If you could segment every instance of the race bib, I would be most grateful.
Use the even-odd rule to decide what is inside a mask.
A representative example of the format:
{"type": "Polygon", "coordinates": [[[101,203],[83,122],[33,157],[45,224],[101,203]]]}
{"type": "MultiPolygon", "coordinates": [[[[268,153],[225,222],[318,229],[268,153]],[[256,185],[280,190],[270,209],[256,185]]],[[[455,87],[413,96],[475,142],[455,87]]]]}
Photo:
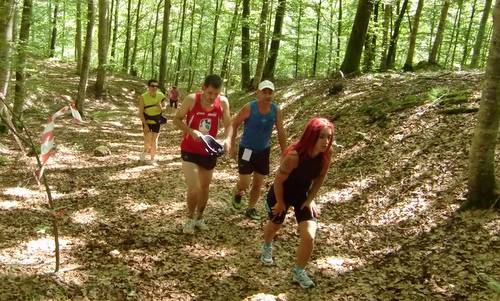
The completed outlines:
{"type": "Polygon", "coordinates": [[[242,156],[242,160],[246,161],[250,161],[251,156],[252,152],[252,150],[245,148],[243,153],[242,156]]]}

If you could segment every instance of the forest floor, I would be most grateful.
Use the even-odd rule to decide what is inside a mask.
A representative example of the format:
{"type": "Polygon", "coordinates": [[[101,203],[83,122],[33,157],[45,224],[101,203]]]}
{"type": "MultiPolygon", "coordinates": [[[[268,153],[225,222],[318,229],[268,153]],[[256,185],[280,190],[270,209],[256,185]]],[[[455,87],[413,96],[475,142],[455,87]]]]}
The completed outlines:
{"type": "MultiPolygon", "coordinates": [[[[236,163],[228,158],[220,159],[215,170],[205,217],[210,230],[190,236],[181,232],[185,209],[185,186],[180,168],[179,144],[181,136],[170,121],[162,128],[158,166],[141,163],[138,158],[142,148],[142,133],[135,106],[136,92],[145,91],[144,83],[133,77],[110,77],[107,100],[88,99],[83,124],[74,124],[69,116],[57,118],[55,133],[57,153],[48,163],[46,175],[54,196],[60,223],[62,270],[54,275],[53,237],[45,194],[33,178],[34,158],[21,155],[7,133],[0,136],[0,300],[420,300],[498,300],[500,275],[500,217],[495,210],[457,211],[465,195],[468,152],[476,119],[474,113],[458,113],[479,107],[482,74],[466,72],[436,72],[432,73],[392,73],[362,76],[347,81],[342,92],[332,96],[327,93],[332,81],[304,79],[278,82],[276,99],[283,107],[289,140],[297,138],[308,118],[319,115],[335,119],[336,139],[334,161],[317,199],[322,211],[314,252],[308,270],[318,287],[306,291],[291,282],[291,270],[298,241],[295,221],[291,213],[275,242],[275,266],[262,266],[258,259],[264,221],[251,221],[230,206],[231,192],[237,178],[236,163]],[[92,152],[99,145],[110,147],[111,155],[96,158],[92,152]]],[[[40,135],[47,117],[66,104],[77,91],[78,78],[68,64],[46,61],[39,66],[40,73],[33,72],[29,81],[30,99],[25,115],[30,132],[40,135]]],[[[240,93],[229,95],[233,113],[253,95],[240,93]]],[[[272,171],[277,167],[278,152],[275,146],[272,151],[272,171]]],[[[264,215],[262,200],[258,209],[264,215]]]]}

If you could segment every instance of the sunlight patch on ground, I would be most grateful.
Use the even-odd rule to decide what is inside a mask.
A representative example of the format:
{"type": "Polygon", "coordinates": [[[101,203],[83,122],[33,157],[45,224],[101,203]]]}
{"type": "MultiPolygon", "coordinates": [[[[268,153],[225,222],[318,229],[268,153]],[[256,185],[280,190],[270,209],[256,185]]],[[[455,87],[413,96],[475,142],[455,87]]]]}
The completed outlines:
{"type": "Polygon", "coordinates": [[[354,147],[347,149],[343,149],[340,152],[336,151],[334,155],[333,160],[335,162],[339,162],[344,160],[347,158],[355,157],[356,154],[360,152],[365,148],[367,147],[367,146],[366,142],[362,141],[363,142],[358,142],[354,147]]]}
{"type": "Polygon", "coordinates": [[[291,90],[287,92],[286,92],[280,97],[279,98],[280,106],[282,110],[286,109],[287,107],[300,99],[305,95],[304,93],[300,93],[300,91],[297,91],[291,90]]]}
{"type": "Polygon", "coordinates": [[[102,122],[108,125],[114,126],[120,128],[122,128],[124,126],[121,122],[115,121],[104,121],[106,122],[102,122]]]}
{"type": "Polygon", "coordinates": [[[207,259],[225,259],[226,257],[235,255],[237,252],[235,249],[222,247],[218,248],[214,248],[210,246],[202,245],[198,243],[192,245],[187,245],[183,247],[184,252],[190,256],[195,257],[207,259]]]}
{"type": "Polygon", "coordinates": [[[141,132],[127,132],[125,133],[124,134],[131,137],[140,137],[142,138],[144,134],[141,132]]]}
{"type": "Polygon", "coordinates": [[[5,210],[19,209],[23,207],[21,203],[18,201],[8,200],[4,200],[6,201],[0,201],[0,209],[5,210]]]}
{"type": "MultiPolygon", "coordinates": [[[[143,174],[143,172],[152,170],[156,168],[158,168],[152,165],[143,165],[135,167],[129,168],[128,168],[122,171],[119,171],[113,175],[108,178],[109,181],[124,180],[136,179],[140,178],[143,174]]],[[[137,158],[134,159],[137,160],[137,158]]]]}
{"type": "Polygon", "coordinates": [[[483,228],[487,230],[491,236],[495,238],[496,241],[499,241],[500,233],[500,221],[499,219],[495,219],[483,225],[483,228]]]}
{"type": "Polygon", "coordinates": [[[323,194],[318,197],[318,204],[335,203],[339,203],[346,202],[350,200],[355,196],[361,194],[364,189],[368,188],[372,185],[376,184],[376,180],[370,177],[356,181],[352,181],[345,184],[346,188],[339,190],[330,191],[323,194]]]}
{"type": "MultiPolygon", "coordinates": [[[[54,252],[55,247],[53,236],[44,236],[44,237],[25,242],[13,247],[4,249],[0,251],[0,264],[11,265],[51,265],[55,261],[54,252]]],[[[72,238],[59,237],[60,250],[63,251],[68,250],[80,243],[82,241],[72,238]]],[[[64,259],[63,253],[60,259],[64,259]]]]}
{"type": "MultiPolygon", "coordinates": [[[[353,98],[359,98],[357,97],[362,98],[360,97],[368,92],[357,92],[355,93],[350,93],[345,96],[344,99],[345,100],[353,98]]],[[[348,91],[345,92],[348,93],[348,91]]]]}
{"type": "Polygon", "coordinates": [[[73,223],[79,224],[83,224],[87,225],[92,223],[95,222],[98,217],[98,212],[92,207],[88,208],[73,212],[70,217],[73,223]]]}
{"type": "Polygon", "coordinates": [[[135,204],[134,203],[130,209],[133,212],[138,212],[146,210],[152,206],[148,204],[142,203],[135,204]]]}
{"type": "Polygon", "coordinates": [[[263,293],[259,293],[254,295],[246,297],[246,298],[242,300],[247,301],[287,301],[288,299],[286,295],[287,294],[282,293],[277,296],[269,294],[263,293]]]}
{"type": "Polygon", "coordinates": [[[325,275],[332,276],[337,276],[344,273],[349,272],[356,268],[362,267],[364,265],[360,259],[356,258],[351,258],[336,256],[330,256],[326,257],[320,258],[311,263],[319,270],[325,275]]]}
{"type": "Polygon", "coordinates": [[[182,162],[172,162],[167,164],[166,165],[166,166],[173,167],[180,167],[182,166],[182,162]]]}
{"type": "Polygon", "coordinates": [[[10,196],[23,198],[25,199],[38,197],[41,195],[40,192],[21,187],[12,187],[5,189],[3,193],[10,196]]]}
{"type": "Polygon", "coordinates": [[[238,176],[233,172],[228,172],[216,169],[213,174],[213,178],[214,180],[225,181],[235,182],[238,180],[238,176]]]}
{"type": "Polygon", "coordinates": [[[387,210],[378,220],[374,220],[374,225],[381,225],[392,224],[407,220],[416,218],[418,215],[423,213],[429,209],[429,203],[428,199],[422,196],[417,196],[409,198],[399,201],[395,207],[387,209],[387,210]]]}

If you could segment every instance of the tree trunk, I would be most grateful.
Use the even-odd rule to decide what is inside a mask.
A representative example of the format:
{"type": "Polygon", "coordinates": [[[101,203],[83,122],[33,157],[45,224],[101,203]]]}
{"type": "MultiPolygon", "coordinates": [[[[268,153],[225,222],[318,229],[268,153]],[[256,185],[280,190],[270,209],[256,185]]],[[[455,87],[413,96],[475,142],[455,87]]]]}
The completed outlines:
{"type": "Polygon", "coordinates": [[[476,9],[477,0],[474,0],[471,13],[471,18],[470,16],[468,28],[466,32],[465,39],[464,38],[465,43],[464,50],[461,62],[461,68],[465,68],[469,53],[469,41],[472,27],[476,9]]]}
{"type": "Polygon", "coordinates": [[[136,76],[137,76],[136,60],[137,56],[137,50],[139,29],[139,25],[141,8],[142,0],[139,0],[137,5],[136,14],[136,18],[134,32],[134,38],[133,47],[130,65],[130,70],[131,75],[136,76]]]}
{"type": "Polygon", "coordinates": [[[165,0],[163,20],[162,35],[162,40],[160,58],[159,83],[161,91],[165,91],[165,83],[166,73],[167,65],[166,67],[167,59],[168,33],[169,29],[169,21],[171,4],[171,0],[165,0]]]}
{"type": "Polygon", "coordinates": [[[364,71],[369,72],[373,71],[373,66],[375,58],[378,27],[378,17],[379,7],[380,1],[377,1],[374,8],[373,21],[371,25],[369,25],[367,35],[365,39],[364,64],[364,71]]]}
{"type": "MultiPolygon", "coordinates": [[[[226,48],[224,52],[224,57],[222,61],[222,64],[220,72],[220,77],[225,81],[227,80],[230,66],[231,57],[233,53],[234,43],[234,39],[236,35],[236,30],[238,26],[239,20],[239,13],[240,5],[241,1],[238,0],[233,14],[233,18],[231,22],[231,25],[229,29],[229,36],[226,43],[226,48]]],[[[227,84],[226,87],[227,89],[227,84]]]]}
{"type": "Polygon", "coordinates": [[[441,12],[440,20],[438,26],[435,39],[433,45],[428,61],[431,64],[437,64],[437,57],[438,51],[442,43],[444,32],[447,15],[450,4],[450,0],[444,0],[444,3],[441,12]]]}
{"type": "Polygon", "coordinates": [[[12,32],[14,9],[14,0],[0,0],[0,63],[0,85],[0,91],[3,95],[7,95],[7,91],[10,77],[10,61],[11,63],[10,57],[11,53],[10,49],[10,45],[12,40],[12,32]]]}
{"type": "Polygon", "coordinates": [[[25,72],[26,50],[26,46],[28,42],[31,23],[32,11],[32,0],[24,0],[22,14],[21,26],[20,30],[19,39],[17,61],[16,68],[17,66],[16,75],[15,94],[15,98],[13,112],[15,116],[13,116],[13,121],[15,124],[16,117],[22,120],[22,114],[25,101],[25,72]]]}
{"type": "Polygon", "coordinates": [[[278,7],[276,11],[275,21],[274,26],[273,36],[271,44],[267,61],[264,67],[263,75],[263,79],[273,79],[274,75],[275,65],[277,60],[279,48],[280,41],[282,37],[281,36],[283,21],[285,13],[286,7],[286,0],[278,0],[278,7]]]}
{"type": "Polygon", "coordinates": [[[223,0],[216,0],[216,9],[214,22],[213,33],[212,47],[210,61],[209,74],[213,74],[214,70],[215,56],[216,42],[217,40],[218,22],[221,11],[223,0]]]}
{"type": "Polygon", "coordinates": [[[482,48],[485,32],[487,21],[490,14],[492,0],[486,0],[481,20],[478,31],[473,50],[472,58],[471,59],[470,68],[477,68],[482,48]]]}
{"type": "Polygon", "coordinates": [[[312,76],[315,77],[316,75],[317,68],[318,52],[320,35],[319,32],[320,27],[321,11],[321,7],[322,1],[320,0],[319,3],[316,8],[317,16],[316,30],[315,45],[314,56],[313,63],[312,76]]]}
{"type": "MultiPolygon", "coordinates": [[[[193,37],[194,31],[194,23],[195,23],[194,19],[196,7],[196,0],[193,0],[193,5],[191,9],[190,28],[189,40],[188,55],[187,68],[188,78],[192,68],[193,50],[193,43],[194,35],[193,37]]],[[[182,73],[181,81],[185,82],[186,71],[186,67],[182,73]]]]}
{"type": "Polygon", "coordinates": [[[380,66],[379,68],[382,72],[387,70],[387,58],[388,46],[389,26],[391,21],[392,9],[393,9],[392,5],[388,4],[384,4],[384,20],[383,24],[382,45],[382,53],[381,57],[380,66]]]}
{"type": "Polygon", "coordinates": [[[49,53],[49,57],[54,57],[55,53],[55,47],[57,35],[57,20],[59,4],[59,1],[56,0],[56,2],[53,15],[52,26],[51,36],[50,43],[49,53]]]}
{"type": "Polygon", "coordinates": [[[267,20],[267,16],[269,8],[269,0],[262,0],[262,7],[260,15],[259,28],[259,40],[258,57],[256,67],[255,75],[252,84],[252,89],[256,89],[261,80],[265,61],[266,59],[266,40],[267,20]]]}
{"type": "Polygon", "coordinates": [[[419,0],[418,2],[416,11],[413,19],[413,23],[411,31],[410,38],[409,47],[405,64],[404,63],[403,70],[406,71],[413,71],[413,59],[415,50],[417,34],[418,34],[419,25],[421,13],[423,8],[424,0],[419,0]]]}
{"type": "MultiPolygon", "coordinates": [[[[486,64],[488,51],[483,51],[482,53],[482,57],[480,61],[480,68],[483,70],[486,64]]],[[[491,26],[488,31],[486,43],[486,45],[490,45],[489,44],[492,38],[493,32],[493,26],[491,26]]]]}
{"type": "Polygon", "coordinates": [[[116,44],[117,40],[118,24],[118,14],[119,0],[116,0],[114,14],[113,23],[113,34],[111,48],[111,56],[113,59],[113,63],[117,62],[116,61],[116,44]]]}
{"type": "Polygon", "coordinates": [[[341,46],[342,26],[342,17],[343,19],[342,12],[343,8],[342,4],[342,0],[339,0],[338,18],[337,35],[337,40],[336,59],[336,63],[335,61],[336,68],[340,63],[340,53],[341,46]]]}
{"type": "Polygon", "coordinates": [[[186,10],[187,1],[183,0],[182,14],[181,21],[181,25],[179,41],[178,52],[178,53],[175,76],[175,80],[174,82],[176,87],[178,85],[181,66],[182,64],[182,52],[183,44],[182,46],[183,41],[184,29],[186,10]]]}
{"type": "Polygon", "coordinates": [[[81,8],[81,0],[77,0],[76,3],[77,10],[76,15],[76,24],[75,45],[75,55],[77,66],[77,74],[80,74],[82,57],[82,30],[81,17],[82,13],[81,8]]]}
{"type": "Polygon", "coordinates": [[[302,22],[301,24],[301,19],[303,12],[303,4],[301,0],[299,3],[298,19],[297,26],[297,37],[295,43],[295,65],[294,78],[298,77],[300,61],[300,46],[301,32],[301,28],[302,22]]]}
{"type": "Polygon", "coordinates": [[[370,18],[372,6],[372,0],[359,0],[356,14],[348,43],[343,61],[340,70],[345,74],[358,73],[360,69],[360,64],[361,56],[368,26],[370,18]]]}
{"type": "Polygon", "coordinates": [[[132,18],[131,14],[132,4],[132,0],[128,0],[127,12],[126,31],[126,38],[124,47],[123,68],[123,72],[124,70],[127,74],[129,70],[129,56],[130,50],[131,30],[131,18],[132,18]]]}
{"type": "Polygon", "coordinates": [[[396,53],[397,47],[397,43],[399,35],[400,27],[407,9],[408,4],[408,0],[404,0],[397,19],[394,25],[393,32],[390,42],[387,58],[387,62],[386,64],[388,69],[394,69],[395,65],[396,53]]]}
{"type": "Polygon", "coordinates": [[[156,39],[158,26],[159,14],[163,0],[160,0],[157,6],[155,23],[153,35],[151,43],[151,76],[149,76],[153,79],[156,79],[158,74],[156,70],[157,64],[156,66],[155,59],[156,39]]]}
{"type": "Polygon", "coordinates": [[[96,97],[100,99],[103,94],[105,89],[106,73],[107,64],[108,40],[107,42],[108,34],[107,30],[108,28],[108,22],[107,18],[108,8],[108,0],[99,0],[98,3],[99,7],[98,42],[98,64],[97,77],[95,87],[96,97]]]}
{"type": "Polygon", "coordinates": [[[242,35],[241,33],[242,38],[241,59],[242,60],[241,65],[241,76],[242,74],[241,83],[241,90],[251,90],[252,84],[250,81],[250,30],[249,26],[250,4],[250,0],[243,0],[242,15],[242,35]]]}
{"type": "Polygon", "coordinates": [[[464,205],[465,208],[469,207],[488,208],[493,206],[500,207],[499,198],[495,176],[495,151],[499,124],[500,110],[500,87],[499,83],[500,75],[500,40],[500,0],[497,0],[494,9],[494,26],[492,39],[490,47],[484,85],[478,117],[478,123],[475,129],[474,135],[469,156],[469,172],[467,201],[464,205]]]}
{"type": "MultiPolygon", "coordinates": [[[[193,60],[195,67],[197,64],[199,51],[201,47],[201,36],[203,25],[203,19],[205,15],[205,8],[206,2],[202,1],[201,11],[198,29],[196,49],[193,60]]],[[[191,71],[189,75],[187,92],[190,92],[192,87],[197,68],[191,68],[191,71]]]]}
{"type": "Polygon", "coordinates": [[[334,50],[333,43],[334,28],[333,26],[334,8],[335,4],[334,0],[330,0],[330,4],[329,33],[329,40],[328,55],[329,53],[328,60],[328,64],[327,75],[329,75],[332,73],[333,55],[333,48],[334,50]]]}
{"type": "Polygon", "coordinates": [[[87,85],[89,72],[91,61],[92,37],[95,15],[95,9],[93,0],[87,0],[88,5],[87,16],[87,21],[86,34],[85,45],[83,53],[82,61],[82,65],[79,84],[77,100],[77,109],[83,117],[84,102],[86,95],[87,85]]]}
{"type": "MultiPolygon", "coordinates": [[[[459,0],[459,9],[458,14],[457,12],[458,17],[456,17],[456,23],[455,21],[456,26],[454,24],[454,31],[455,35],[452,35],[452,40],[451,44],[453,48],[451,52],[451,62],[450,66],[453,67],[455,59],[456,50],[457,46],[459,43],[458,39],[460,34],[462,13],[463,1],[464,0],[459,0]],[[455,26],[456,27],[456,31],[455,28],[455,26]]],[[[448,60],[448,54],[447,56],[447,62],[448,60]]],[[[448,63],[444,64],[447,65],[447,64],[448,63]]]]}

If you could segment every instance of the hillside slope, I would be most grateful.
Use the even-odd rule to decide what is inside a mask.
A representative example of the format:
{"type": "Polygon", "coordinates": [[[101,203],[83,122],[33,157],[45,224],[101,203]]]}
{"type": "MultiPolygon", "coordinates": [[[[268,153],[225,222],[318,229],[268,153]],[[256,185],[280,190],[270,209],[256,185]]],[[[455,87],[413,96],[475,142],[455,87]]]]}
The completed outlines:
{"type": "MultiPolygon", "coordinates": [[[[180,132],[174,129],[170,119],[160,138],[160,162],[158,167],[139,163],[137,159],[142,147],[142,136],[135,106],[135,91],[142,91],[144,83],[134,78],[112,77],[107,100],[88,99],[84,125],[74,125],[68,117],[58,119],[56,129],[57,155],[48,163],[47,176],[55,197],[61,222],[63,272],[56,275],[48,273],[53,269],[51,230],[44,195],[32,178],[34,158],[19,155],[9,136],[2,135],[0,180],[0,300],[32,299],[37,300],[223,300],[493,300],[496,296],[493,287],[500,279],[500,263],[498,243],[500,228],[498,213],[494,211],[456,212],[464,196],[467,167],[467,155],[475,122],[475,114],[456,112],[473,110],[479,106],[481,73],[427,73],[367,75],[346,82],[343,91],[335,95],[327,95],[331,82],[327,80],[305,80],[278,82],[277,99],[283,107],[289,140],[297,138],[307,119],[313,116],[325,116],[335,120],[336,134],[334,161],[318,199],[322,210],[315,250],[309,270],[319,287],[306,292],[290,282],[290,272],[298,240],[293,217],[289,216],[275,243],[276,266],[264,267],[257,261],[264,222],[248,221],[230,206],[231,191],[237,178],[235,163],[227,158],[221,159],[214,174],[206,216],[210,231],[190,237],[181,233],[185,204],[179,150],[180,132]],[[99,145],[106,145],[112,150],[108,157],[93,157],[93,149],[99,145]]],[[[47,116],[66,103],[62,95],[74,96],[77,80],[65,64],[46,63],[45,71],[30,80],[33,99],[26,113],[29,129],[39,133],[47,116]]],[[[253,95],[247,94],[230,95],[233,113],[253,95]]],[[[276,146],[272,153],[273,169],[279,160],[276,146]]]]}

